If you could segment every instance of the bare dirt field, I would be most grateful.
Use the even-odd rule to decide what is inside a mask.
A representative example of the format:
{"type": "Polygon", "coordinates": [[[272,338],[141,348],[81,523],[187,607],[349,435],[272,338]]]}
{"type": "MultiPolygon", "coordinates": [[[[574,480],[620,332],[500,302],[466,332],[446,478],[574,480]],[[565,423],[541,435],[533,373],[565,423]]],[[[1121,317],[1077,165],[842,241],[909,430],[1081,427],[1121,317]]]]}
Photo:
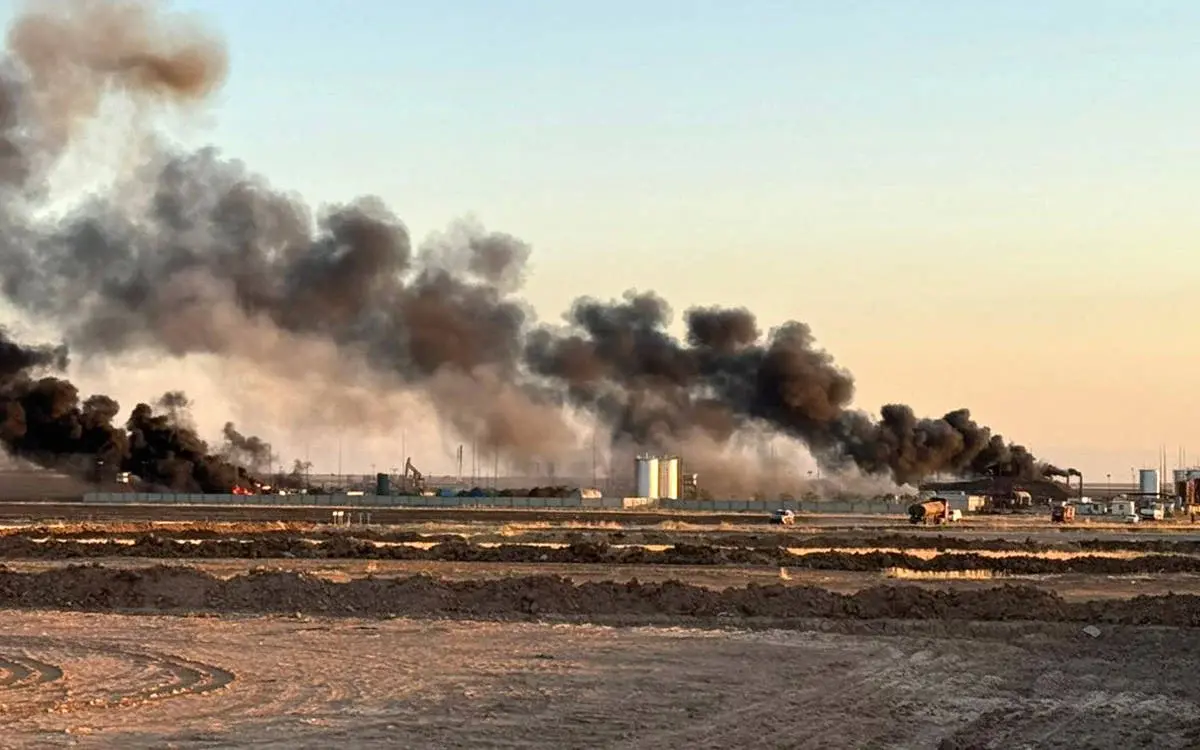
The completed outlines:
{"type": "Polygon", "coordinates": [[[215,618],[8,612],[0,615],[0,661],[5,747],[20,748],[475,748],[912,748],[1188,748],[1200,743],[1200,683],[1193,666],[1200,653],[1200,637],[1188,630],[1111,629],[1100,639],[1088,638],[1073,627],[1011,624],[967,625],[814,622],[809,630],[700,630],[677,626],[623,627],[571,624],[332,619],[293,617],[215,618]]]}
{"type": "Polygon", "coordinates": [[[1046,524],[1021,536],[1000,524],[993,533],[847,525],[782,529],[754,523],[526,516],[515,522],[455,513],[388,526],[337,527],[301,520],[198,522],[134,519],[19,523],[0,529],[0,720],[4,747],[288,748],[307,747],[914,748],[1192,748],[1200,742],[1200,542],[1183,533],[1094,529],[1063,532],[1046,524]]]}

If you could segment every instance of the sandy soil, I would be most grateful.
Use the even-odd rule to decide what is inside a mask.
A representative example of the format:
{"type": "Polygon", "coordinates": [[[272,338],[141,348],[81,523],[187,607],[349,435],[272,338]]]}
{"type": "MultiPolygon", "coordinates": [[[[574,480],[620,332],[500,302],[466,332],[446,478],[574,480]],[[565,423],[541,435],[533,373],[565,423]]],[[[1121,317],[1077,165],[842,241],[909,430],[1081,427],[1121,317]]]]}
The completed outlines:
{"type": "MultiPolygon", "coordinates": [[[[512,524],[518,526],[605,526],[642,527],[668,525],[678,530],[703,529],[753,530],[771,529],[765,514],[740,512],[695,512],[652,510],[535,510],[418,508],[354,508],[354,518],[377,524],[406,525],[427,523],[468,528],[478,525],[512,524]]],[[[1047,515],[974,517],[950,527],[912,527],[904,515],[856,515],[806,514],[799,517],[793,532],[884,530],[908,533],[939,533],[967,537],[983,535],[1022,539],[1030,535],[1047,540],[1060,539],[1073,535],[1106,533],[1150,538],[1161,536],[1200,538],[1200,524],[1168,522],[1117,524],[1080,520],[1070,524],[1051,524],[1047,515]]],[[[146,505],[84,504],[78,501],[23,501],[5,498],[0,490],[0,518],[9,522],[32,523],[41,521],[240,522],[331,523],[331,507],[146,505]]]]}
{"type": "Polygon", "coordinates": [[[467,533],[506,541],[556,538],[577,543],[569,550],[480,548],[455,538],[422,559],[376,559],[379,547],[343,538],[327,526],[242,523],[234,527],[96,525],[51,530],[77,534],[75,542],[42,543],[43,529],[0,532],[0,746],[7,748],[475,748],[845,748],[849,749],[1200,748],[1200,549],[1181,534],[1141,543],[1119,529],[1079,536],[1049,528],[997,542],[1006,532],[951,541],[919,530],[899,539],[875,529],[841,535],[855,550],[816,553],[804,567],[778,568],[790,540],[810,549],[831,543],[827,532],[729,526],[696,529],[674,522],[634,529],[567,521],[523,528],[457,520],[374,529],[380,535],[467,533]],[[999,578],[893,581],[884,566],[900,562],[936,576],[979,566],[1013,574],[999,578]],[[607,544],[680,544],[664,558],[607,544]],[[122,544],[87,541],[107,531],[128,535],[122,544]],[[166,537],[206,539],[201,545],[167,542],[166,537]],[[895,552],[870,551],[870,545],[895,543],[895,552]],[[947,555],[948,549],[1010,551],[947,555]],[[1101,628],[1096,639],[1081,630],[1086,624],[1101,628]],[[741,550],[704,548],[732,542],[741,550]],[[229,539],[255,537],[249,548],[229,539]]]}
{"type": "Polygon", "coordinates": [[[9,535],[0,537],[0,560],[96,560],[106,558],[203,559],[337,559],[526,564],[604,564],[614,566],[722,566],[882,572],[897,568],[940,574],[983,571],[1003,575],[1061,575],[1065,574],[1122,575],[1175,573],[1185,575],[1200,574],[1200,557],[1192,545],[1187,553],[1137,553],[1127,550],[1029,552],[1024,550],[955,550],[852,547],[842,548],[748,548],[695,544],[635,545],[582,541],[571,544],[481,544],[454,538],[440,542],[378,542],[345,536],[315,538],[284,535],[177,541],[163,535],[146,535],[118,540],[103,536],[70,540],[9,535]]]}
{"type": "MultiPolygon", "coordinates": [[[[436,561],[274,560],[218,560],[186,559],[170,561],[169,565],[196,569],[224,579],[256,570],[297,571],[340,583],[368,576],[395,578],[424,574],[443,580],[461,581],[510,579],[536,574],[562,576],[578,582],[637,581],[652,583],[679,581],[716,590],[753,584],[764,585],[813,586],[841,593],[853,593],[876,586],[900,582],[885,573],[874,572],[743,567],[630,565],[552,564],[469,563],[436,561]]],[[[1102,576],[1088,574],[988,577],[975,579],[903,580],[904,584],[935,590],[979,590],[1005,583],[1029,585],[1057,594],[1069,601],[1118,599],[1174,593],[1200,596],[1200,575],[1170,573],[1102,576]]],[[[3,569],[31,573],[79,565],[79,561],[4,561],[3,569]]],[[[108,568],[142,570],[163,566],[162,559],[110,558],[88,561],[108,568]]]]}
{"type": "Polygon", "coordinates": [[[1192,666],[1200,654],[1200,633],[1160,629],[1114,630],[1095,640],[1068,626],[820,624],[801,632],[696,631],[679,628],[622,628],[570,625],[334,620],[269,617],[239,619],[33,613],[0,613],[0,690],[5,747],[240,748],[457,748],[492,747],[553,748],[1005,748],[1185,748],[1200,742],[1200,681],[1192,666]]]}

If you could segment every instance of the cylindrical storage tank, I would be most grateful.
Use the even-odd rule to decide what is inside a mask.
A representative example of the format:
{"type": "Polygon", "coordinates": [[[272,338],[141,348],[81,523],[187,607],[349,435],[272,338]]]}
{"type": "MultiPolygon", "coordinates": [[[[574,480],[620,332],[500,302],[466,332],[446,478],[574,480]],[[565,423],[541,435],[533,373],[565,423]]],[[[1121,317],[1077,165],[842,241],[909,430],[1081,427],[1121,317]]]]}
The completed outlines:
{"type": "Polygon", "coordinates": [[[659,463],[657,458],[648,456],[639,456],[636,460],[636,496],[643,498],[657,498],[659,489],[659,463]]]}
{"type": "Polygon", "coordinates": [[[660,475],[659,498],[674,499],[679,499],[679,457],[665,457],[660,460],[660,475]]]}
{"type": "Polygon", "coordinates": [[[377,473],[376,480],[376,490],[375,494],[378,496],[386,496],[390,495],[390,478],[388,474],[384,473],[377,473]]]}
{"type": "Polygon", "coordinates": [[[1139,493],[1147,495],[1157,495],[1159,492],[1157,470],[1153,469],[1141,469],[1139,472],[1139,493]]]}

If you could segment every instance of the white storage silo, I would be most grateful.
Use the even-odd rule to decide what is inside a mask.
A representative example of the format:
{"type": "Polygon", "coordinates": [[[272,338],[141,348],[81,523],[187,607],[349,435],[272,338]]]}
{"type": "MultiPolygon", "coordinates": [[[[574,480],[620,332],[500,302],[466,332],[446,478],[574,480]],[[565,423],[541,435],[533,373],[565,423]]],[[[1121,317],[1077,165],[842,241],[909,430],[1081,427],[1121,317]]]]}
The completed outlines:
{"type": "Polygon", "coordinates": [[[659,490],[659,463],[657,458],[650,456],[637,456],[636,461],[636,496],[643,498],[657,498],[659,490]]]}
{"type": "Polygon", "coordinates": [[[1160,491],[1158,481],[1157,470],[1153,469],[1141,469],[1139,472],[1139,493],[1146,495],[1158,495],[1160,491]]]}
{"type": "Polygon", "coordinates": [[[659,497],[667,499],[679,499],[679,467],[680,461],[678,457],[665,457],[660,460],[660,474],[659,497]]]}

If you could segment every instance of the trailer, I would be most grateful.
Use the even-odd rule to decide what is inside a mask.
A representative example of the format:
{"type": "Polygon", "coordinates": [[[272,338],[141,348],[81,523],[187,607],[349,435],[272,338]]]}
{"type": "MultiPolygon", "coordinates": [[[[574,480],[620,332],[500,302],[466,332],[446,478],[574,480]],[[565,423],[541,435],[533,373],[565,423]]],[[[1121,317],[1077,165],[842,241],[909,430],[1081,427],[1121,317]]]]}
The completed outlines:
{"type": "Polygon", "coordinates": [[[914,525],[923,524],[944,524],[950,520],[950,515],[948,505],[944,500],[935,499],[920,503],[913,504],[909,508],[910,523],[914,525]]]}

